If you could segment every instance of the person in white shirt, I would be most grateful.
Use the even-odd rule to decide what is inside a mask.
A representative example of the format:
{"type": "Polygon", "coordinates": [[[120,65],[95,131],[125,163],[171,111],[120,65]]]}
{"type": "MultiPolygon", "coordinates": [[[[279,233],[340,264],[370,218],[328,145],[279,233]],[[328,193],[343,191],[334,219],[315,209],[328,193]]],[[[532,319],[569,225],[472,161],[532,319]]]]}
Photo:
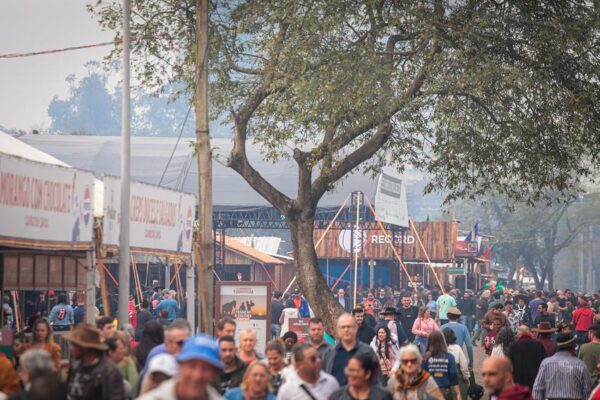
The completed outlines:
{"type": "Polygon", "coordinates": [[[303,343],[297,343],[293,349],[293,357],[296,374],[280,387],[277,398],[281,400],[327,400],[339,387],[337,380],[331,375],[326,373],[321,370],[321,358],[317,350],[309,344],[303,343]]]}

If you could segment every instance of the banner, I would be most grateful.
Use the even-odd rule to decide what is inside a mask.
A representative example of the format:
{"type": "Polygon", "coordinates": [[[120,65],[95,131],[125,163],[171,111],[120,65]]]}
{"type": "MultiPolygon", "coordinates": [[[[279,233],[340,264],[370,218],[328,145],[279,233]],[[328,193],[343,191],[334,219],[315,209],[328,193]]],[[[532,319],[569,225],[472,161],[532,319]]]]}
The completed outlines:
{"type": "Polygon", "coordinates": [[[303,343],[307,342],[309,338],[309,334],[308,323],[311,318],[289,318],[289,331],[295,332],[298,338],[298,343],[303,343]]]}
{"type": "Polygon", "coordinates": [[[239,334],[241,330],[251,328],[256,332],[258,342],[256,348],[257,352],[265,354],[266,343],[270,340],[270,326],[271,318],[270,314],[271,296],[271,290],[270,283],[266,282],[249,282],[227,281],[219,281],[217,284],[217,291],[216,295],[217,303],[217,320],[226,316],[236,320],[236,331],[235,335],[236,343],[239,343],[239,334]]]}
{"type": "Polygon", "coordinates": [[[93,218],[92,211],[94,188],[94,174],[69,168],[36,162],[0,153],[0,243],[40,247],[65,248],[90,248],[92,244],[93,218]]]}
{"type": "MultiPolygon", "coordinates": [[[[195,196],[143,183],[131,182],[130,193],[130,247],[135,249],[148,250],[155,250],[173,253],[191,253],[193,227],[195,212],[195,196]]],[[[104,218],[103,227],[104,235],[103,244],[111,246],[118,246],[120,229],[120,206],[121,178],[106,176],[104,180],[104,218]]]]}
{"type": "Polygon", "coordinates": [[[382,172],[379,177],[375,199],[375,208],[379,218],[381,221],[401,227],[409,227],[406,194],[403,175],[399,173],[392,168],[388,167],[384,167],[382,172]]]}
{"type": "MultiPolygon", "coordinates": [[[[388,236],[378,229],[365,229],[360,231],[348,229],[329,231],[316,250],[318,258],[341,259],[349,259],[352,254],[352,247],[366,259],[383,260],[396,260],[395,255],[390,245],[391,244],[405,261],[422,261],[428,259],[417,241],[416,236],[412,229],[405,231],[404,235],[400,232],[388,232],[388,236]]],[[[457,223],[445,221],[431,221],[429,222],[414,222],[415,228],[427,253],[432,262],[445,262],[454,258],[454,254],[457,231],[457,223]]],[[[314,229],[314,236],[315,243],[325,233],[325,229],[314,229]]]]}
{"type": "Polygon", "coordinates": [[[455,253],[456,257],[470,257],[478,255],[478,242],[472,242],[464,240],[457,240],[455,243],[455,253]]]}

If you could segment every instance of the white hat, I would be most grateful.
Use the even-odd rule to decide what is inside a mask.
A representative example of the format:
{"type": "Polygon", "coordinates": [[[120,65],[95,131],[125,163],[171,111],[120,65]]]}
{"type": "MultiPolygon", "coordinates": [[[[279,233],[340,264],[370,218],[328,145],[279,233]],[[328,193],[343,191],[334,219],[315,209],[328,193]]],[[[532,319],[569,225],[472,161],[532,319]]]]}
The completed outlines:
{"type": "Polygon", "coordinates": [[[179,367],[174,356],[170,354],[166,353],[162,353],[155,356],[150,360],[148,368],[148,374],[155,372],[160,372],[170,377],[177,376],[179,372],[179,367]]]}

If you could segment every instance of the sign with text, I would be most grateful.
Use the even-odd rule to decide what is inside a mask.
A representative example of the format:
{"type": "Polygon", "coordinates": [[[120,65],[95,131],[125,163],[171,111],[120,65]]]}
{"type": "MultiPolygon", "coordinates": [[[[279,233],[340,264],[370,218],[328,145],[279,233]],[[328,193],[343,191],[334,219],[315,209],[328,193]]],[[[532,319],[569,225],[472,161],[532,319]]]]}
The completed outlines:
{"type": "MultiPolygon", "coordinates": [[[[130,191],[130,246],[135,249],[158,250],[167,253],[180,253],[187,254],[191,253],[193,228],[195,212],[195,196],[147,184],[132,181],[130,191]]],[[[104,220],[103,225],[105,245],[114,246],[119,246],[121,178],[106,176],[104,180],[104,220]]]]}
{"type": "Polygon", "coordinates": [[[470,242],[462,240],[462,241],[457,240],[455,244],[455,254],[457,257],[464,256],[468,257],[471,256],[476,256],[478,253],[478,242],[470,242]]]}
{"type": "Polygon", "coordinates": [[[289,318],[289,331],[295,332],[298,338],[298,343],[305,343],[309,335],[308,323],[310,319],[308,318],[289,318]]]}
{"type": "Polygon", "coordinates": [[[271,318],[270,313],[271,285],[267,282],[218,281],[217,284],[216,300],[217,298],[217,320],[223,317],[230,317],[236,321],[236,334],[235,332],[236,343],[239,343],[239,335],[242,330],[247,329],[253,329],[256,333],[258,342],[256,348],[258,352],[264,355],[267,342],[270,338],[270,324],[271,318]]]}
{"type": "MultiPolygon", "coordinates": [[[[427,256],[418,242],[414,229],[405,231],[404,235],[400,232],[388,232],[388,236],[379,229],[365,229],[361,231],[348,229],[329,231],[316,249],[318,258],[345,259],[351,256],[352,250],[362,252],[365,258],[377,260],[395,259],[395,255],[391,247],[393,246],[405,261],[421,261],[426,260],[428,256],[433,262],[442,262],[454,258],[454,251],[457,232],[457,222],[434,221],[430,222],[415,222],[415,229],[427,253],[427,256]]],[[[314,229],[314,241],[319,240],[326,230],[314,229]]]]}
{"type": "Polygon", "coordinates": [[[94,174],[70,168],[36,162],[0,153],[0,243],[21,244],[42,248],[51,243],[55,249],[57,244],[64,244],[66,248],[89,248],[92,244],[93,218],[92,211],[94,188],[94,174]]]}
{"type": "Polygon", "coordinates": [[[406,192],[403,175],[398,172],[394,169],[389,167],[384,167],[382,172],[379,176],[375,200],[375,206],[378,216],[381,221],[401,227],[409,227],[406,192]]]}

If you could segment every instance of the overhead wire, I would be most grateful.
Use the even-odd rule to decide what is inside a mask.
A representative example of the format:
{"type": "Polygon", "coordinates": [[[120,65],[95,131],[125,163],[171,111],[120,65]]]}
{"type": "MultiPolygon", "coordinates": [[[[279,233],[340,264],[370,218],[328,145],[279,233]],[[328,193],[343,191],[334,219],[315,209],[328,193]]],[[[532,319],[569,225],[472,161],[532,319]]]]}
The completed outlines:
{"type": "Polygon", "coordinates": [[[160,180],[158,184],[160,187],[162,183],[166,173],[169,167],[179,143],[182,136],[183,131],[185,127],[191,111],[193,104],[190,104],[187,111],[186,115],[180,128],[179,134],[170,156],[161,176],[160,180]]]}

